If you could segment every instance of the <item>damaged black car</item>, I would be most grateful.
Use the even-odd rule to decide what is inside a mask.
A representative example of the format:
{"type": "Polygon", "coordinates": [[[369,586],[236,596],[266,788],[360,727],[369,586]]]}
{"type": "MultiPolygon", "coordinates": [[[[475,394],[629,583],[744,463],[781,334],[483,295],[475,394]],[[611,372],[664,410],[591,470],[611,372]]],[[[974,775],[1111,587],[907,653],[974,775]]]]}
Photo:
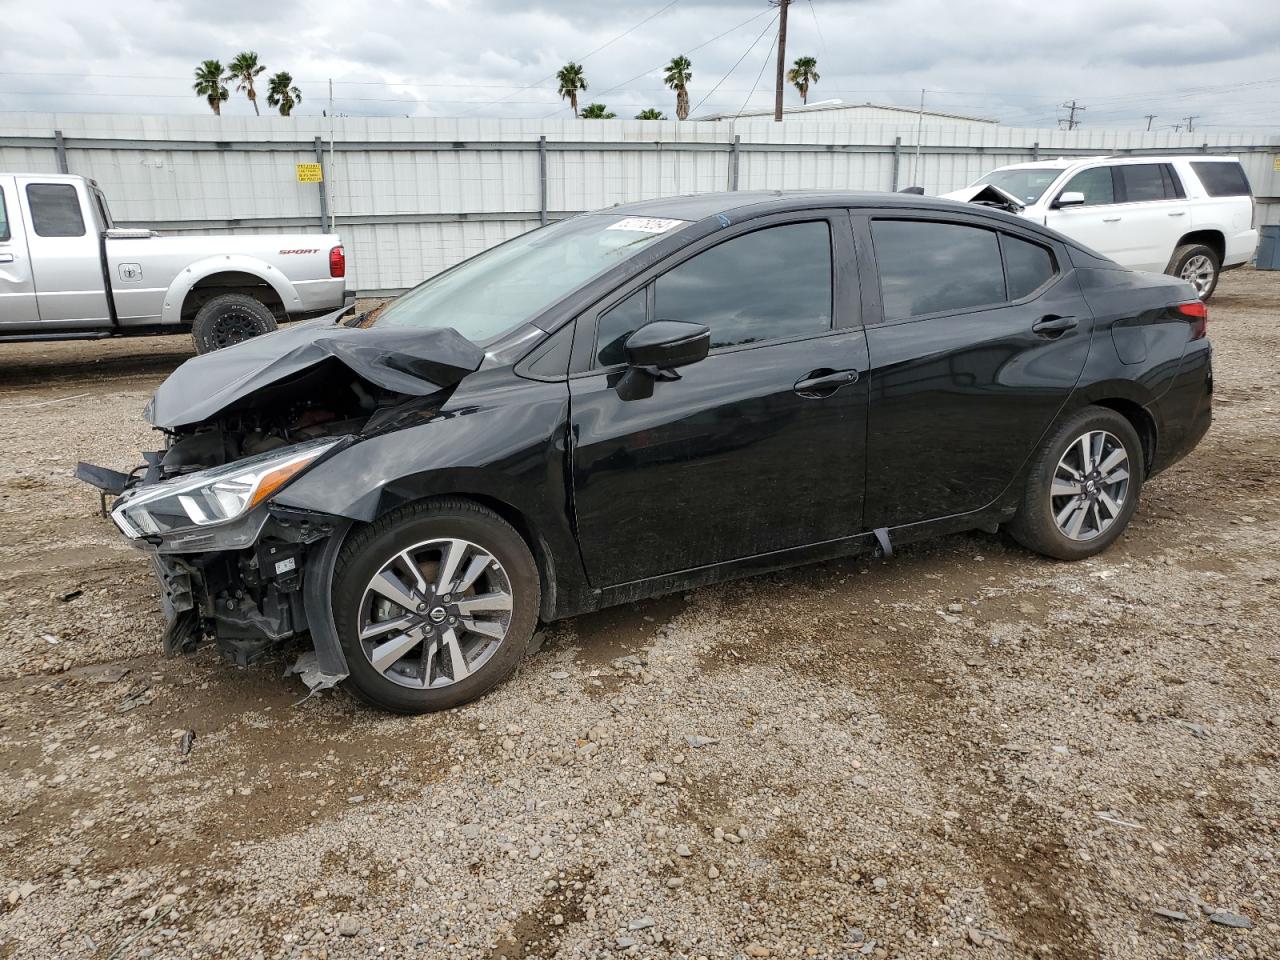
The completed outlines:
{"type": "Polygon", "coordinates": [[[297,670],[313,690],[341,683],[374,706],[408,713],[452,707],[480,695],[516,669],[541,622],[719,580],[872,550],[946,532],[1003,527],[1030,549],[1065,560],[1093,556],[1119,538],[1136,509],[1142,484],[1191,450],[1210,425],[1212,376],[1206,309],[1188,283],[1130,271],[1043,227],[989,208],[898,194],[729,193],[648,201],[575,217],[520,236],[446,270],[378,311],[314,320],[185,362],[159,389],[145,412],[165,443],[129,476],[82,463],[79,475],[115,498],[110,513],[122,533],[147,553],[163,588],[167,653],[185,653],[210,640],[241,665],[301,645],[297,670]]]}

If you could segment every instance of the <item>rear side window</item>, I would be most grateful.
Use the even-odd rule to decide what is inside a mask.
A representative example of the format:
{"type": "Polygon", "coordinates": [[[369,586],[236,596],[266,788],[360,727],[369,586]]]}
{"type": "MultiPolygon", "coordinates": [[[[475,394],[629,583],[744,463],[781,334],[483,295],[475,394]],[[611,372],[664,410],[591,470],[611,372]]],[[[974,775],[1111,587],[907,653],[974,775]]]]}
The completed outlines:
{"type": "Polygon", "coordinates": [[[1009,300],[1017,300],[1029,295],[1048,283],[1056,273],[1054,258],[1048,248],[1002,233],[1000,240],[1004,258],[1009,300]]]}
{"type": "MultiPolygon", "coordinates": [[[[833,284],[830,230],[825,220],[772,226],[728,240],[697,255],[659,277],[655,285],[654,319],[699,322],[710,327],[712,349],[778,339],[818,335],[831,329],[833,284]]],[[[602,334],[597,342],[606,349],[611,345],[602,334]]]]}
{"type": "Polygon", "coordinates": [[[1086,170],[1076,174],[1066,185],[1060,193],[1075,192],[1083,193],[1085,205],[1099,205],[1115,203],[1111,167],[1100,167],[1086,170]]]}
{"type": "Polygon", "coordinates": [[[991,230],[964,225],[925,221],[875,220],[872,224],[873,243],[880,280],[885,319],[890,321],[939,312],[955,311],[1003,302],[1006,298],[1001,256],[996,233],[991,230]]]}
{"type": "Polygon", "coordinates": [[[1190,165],[1210,197],[1252,196],[1250,185],[1239,162],[1194,162],[1190,165]]]}
{"type": "Polygon", "coordinates": [[[1129,165],[1120,165],[1118,169],[1123,187],[1125,200],[1131,202],[1159,201],[1167,199],[1166,190],[1166,179],[1162,171],[1163,164],[1133,164],[1129,165]]]}
{"type": "Polygon", "coordinates": [[[26,190],[34,231],[40,237],[79,237],[85,235],[85,227],[76,190],[72,184],[28,184],[26,190]]]}
{"type": "Polygon", "coordinates": [[[0,189],[0,241],[6,241],[10,239],[10,231],[7,216],[7,211],[3,189],[0,189]]]}

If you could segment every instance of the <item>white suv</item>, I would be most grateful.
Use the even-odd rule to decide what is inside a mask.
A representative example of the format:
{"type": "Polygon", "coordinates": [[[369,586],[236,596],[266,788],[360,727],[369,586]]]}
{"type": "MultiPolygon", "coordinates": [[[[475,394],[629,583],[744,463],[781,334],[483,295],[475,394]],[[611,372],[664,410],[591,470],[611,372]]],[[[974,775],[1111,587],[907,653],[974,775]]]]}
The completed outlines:
{"type": "Polygon", "coordinates": [[[953,199],[983,201],[980,188],[987,185],[998,188],[1018,213],[1057,230],[1129,268],[1175,275],[1194,283],[1202,300],[1212,295],[1221,270],[1243,265],[1253,257],[1258,238],[1251,187],[1237,158],[1194,154],[1193,156],[1063,158],[1002,167],[988,173],[966,189],[943,195],[953,199]]]}

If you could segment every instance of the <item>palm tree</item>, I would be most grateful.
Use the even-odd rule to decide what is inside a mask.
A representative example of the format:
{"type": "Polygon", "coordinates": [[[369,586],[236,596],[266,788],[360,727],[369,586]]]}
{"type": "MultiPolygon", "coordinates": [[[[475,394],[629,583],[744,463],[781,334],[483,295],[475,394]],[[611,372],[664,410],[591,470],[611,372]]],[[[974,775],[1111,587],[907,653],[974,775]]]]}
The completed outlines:
{"type": "Polygon", "coordinates": [[[559,84],[558,92],[562,99],[568,99],[576,117],[579,116],[578,107],[578,92],[586,90],[588,85],[584,75],[582,66],[573,62],[568,62],[557,74],[557,80],[559,84]]]}
{"type": "Polygon", "coordinates": [[[634,117],[638,120],[663,120],[667,119],[663,113],[659,110],[654,108],[646,108],[634,117]]]}
{"type": "Polygon", "coordinates": [[[245,92],[255,111],[255,115],[260,115],[256,100],[256,92],[253,79],[265,71],[265,66],[259,65],[257,53],[252,51],[245,51],[235,56],[228,69],[227,81],[236,81],[236,91],[245,92]]]}
{"type": "Polygon", "coordinates": [[[811,85],[816,83],[821,79],[816,69],[816,58],[808,56],[796,58],[791,70],[787,72],[787,80],[797,88],[802,98],[802,103],[807,103],[807,94],[811,85]]]}
{"type": "Polygon", "coordinates": [[[289,117],[295,105],[301,102],[302,96],[299,88],[293,85],[291,74],[284,70],[270,77],[267,98],[268,106],[278,108],[281,117],[289,117]]]}
{"type": "Polygon", "coordinates": [[[677,95],[676,110],[677,118],[682,121],[687,119],[689,111],[689,100],[686,86],[692,80],[691,61],[685,56],[681,55],[672,59],[667,66],[664,81],[667,86],[675,90],[677,95]]]}
{"type": "Polygon", "coordinates": [[[585,119],[614,119],[617,117],[616,113],[610,112],[605,104],[598,103],[592,103],[587,106],[581,111],[580,118],[585,119]]]}
{"type": "Polygon", "coordinates": [[[197,94],[204,97],[215,115],[220,116],[221,103],[229,98],[228,90],[223,83],[223,67],[219,60],[210,59],[204,61],[194,71],[195,82],[192,87],[197,94]]]}

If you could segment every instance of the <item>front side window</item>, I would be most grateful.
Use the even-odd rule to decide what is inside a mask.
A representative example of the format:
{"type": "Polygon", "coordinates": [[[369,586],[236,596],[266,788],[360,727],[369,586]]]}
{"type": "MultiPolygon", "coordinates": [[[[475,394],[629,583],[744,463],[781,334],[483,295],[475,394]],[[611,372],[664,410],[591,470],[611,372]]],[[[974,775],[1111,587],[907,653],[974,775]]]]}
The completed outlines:
{"type": "Polygon", "coordinates": [[[911,317],[1001,303],[1006,299],[1003,270],[996,232],[979,227],[930,221],[876,220],[872,223],[873,246],[879,274],[885,321],[899,320],[911,317]]]}
{"type": "Polygon", "coordinates": [[[7,216],[7,211],[3,189],[0,189],[0,241],[5,241],[9,240],[11,236],[7,216]]]}
{"type": "Polygon", "coordinates": [[[34,232],[41,237],[80,237],[85,235],[85,226],[76,189],[72,184],[32,184],[27,185],[26,189],[34,232]]]}
{"type": "Polygon", "coordinates": [[[487,343],[525,323],[596,276],[621,263],[670,232],[687,226],[687,221],[661,218],[611,215],[584,215],[534,230],[480,254],[446,272],[433,277],[362,321],[369,326],[420,329],[452,328],[475,344],[487,343]]]}
{"type": "Polygon", "coordinates": [[[1107,166],[1085,170],[1073,176],[1060,193],[1077,192],[1084,195],[1084,205],[1096,205],[1111,204],[1115,202],[1111,168],[1107,166]]]}
{"type": "Polygon", "coordinates": [[[728,240],[695,256],[658,278],[655,287],[654,319],[690,321],[710,327],[712,348],[742,345],[769,340],[817,335],[832,329],[833,280],[830,231],[826,220],[772,226],[728,240]]]}
{"type": "Polygon", "coordinates": [[[1158,201],[1166,199],[1166,183],[1161,164],[1132,164],[1119,166],[1120,177],[1124,188],[1125,201],[1132,202],[1158,201]]]}
{"type": "Polygon", "coordinates": [[[1212,197],[1251,196],[1251,189],[1247,178],[1239,162],[1205,161],[1197,162],[1193,161],[1190,165],[1204,187],[1207,194],[1212,197]]]}
{"type": "Polygon", "coordinates": [[[625,342],[628,337],[646,323],[647,287],[635,292],[619,304],[602,315],[598,323],[596,345],[598,366],[608,366],[625,362],[625,342]]]}

